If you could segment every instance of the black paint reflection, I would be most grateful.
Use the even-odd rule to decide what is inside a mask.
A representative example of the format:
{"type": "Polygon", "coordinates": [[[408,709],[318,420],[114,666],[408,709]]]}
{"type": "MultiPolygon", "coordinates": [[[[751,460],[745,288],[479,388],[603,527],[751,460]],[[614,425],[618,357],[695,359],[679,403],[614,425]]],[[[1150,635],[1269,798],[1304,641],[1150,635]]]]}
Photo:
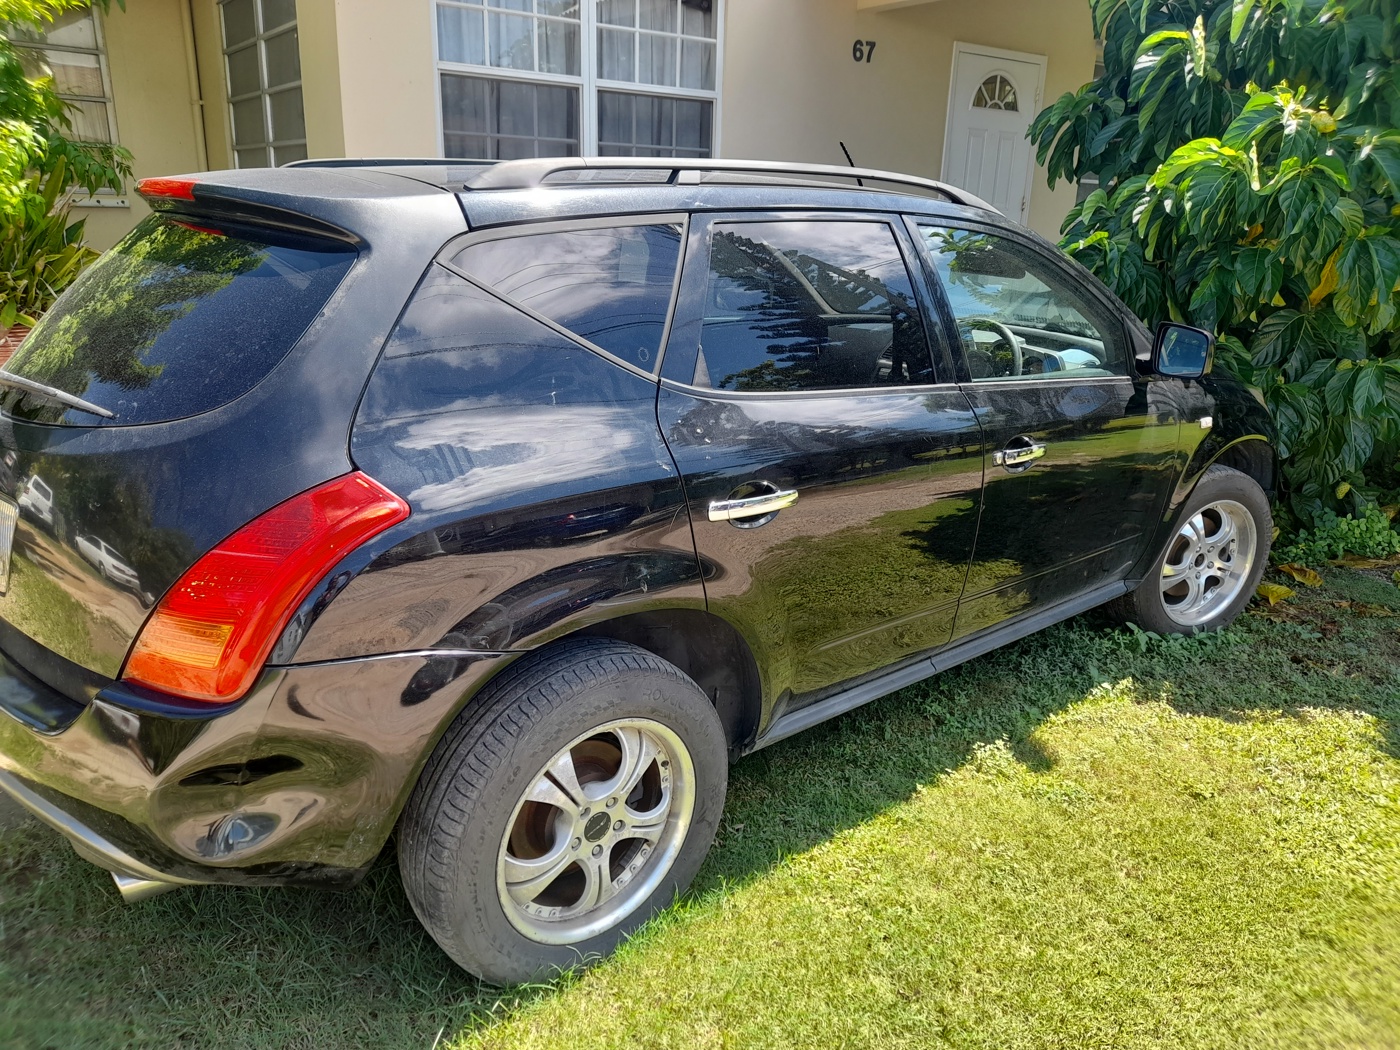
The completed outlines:
{"type": "Polygon", "coordinates": [[[982,473],[982,446],[977,416],[956,389],[802,399],[768,398],[725,399],[662,389],[660,419],[685,478],[699,555],[720,567],[705,583],[710,609],[738,627],[753,646],[768,696],[796,706],[844,682],[946,644],[976,535],[982,473]],[[707,519],[707,504],[757,480],[800,491],[799,502],[762,527],[748,530],[707,519]]]}
{"type": "Polygon", "coordinates": [[[356,464],[409,500],[421,530],[382,554],[318,614],[295,655],[301,662],[421,648],[499,649],[529,646],[568,626],[657,604],[703,606],[703,591],[678,477],[655,422],[656,382],[621,368],[444,269],[426,277],[373,376],[351,439],[356,464]]]}

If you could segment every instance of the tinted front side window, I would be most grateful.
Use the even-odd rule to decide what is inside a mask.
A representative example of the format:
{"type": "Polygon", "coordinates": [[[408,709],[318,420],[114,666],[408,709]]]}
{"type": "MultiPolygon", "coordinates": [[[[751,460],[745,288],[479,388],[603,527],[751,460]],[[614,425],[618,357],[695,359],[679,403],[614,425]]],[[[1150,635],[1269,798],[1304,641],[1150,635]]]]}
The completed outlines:
{"type": "MultiPolygon", "coordinates": [[[[268,239],[261,235],[151,216],[85,272],[48,312],[6,366],[7,371],[80,397],[114,413],[113,424],[135,424],[170,420],[211,410],[247,392],[285,356],[328,300],[356,258],[353,249],[306,240],[268,239]]],[[[94,425],[103,420],[12,389],[0,389],[0,406],[7,414],[43,422],[94,425]]]]}
{"type": "Polygon", "coordinates": [[[857,388],[934,382],[931,359],[909,276],[892,229],[884,222],[784,221],[716,224],[712,236],[707,289],[695,383],[735,391],[789,391],[857,388]]]}
{"type": "Polygon", "coordinates": [[[1122,324],[1084,292],[1077,289],[1052,264],[1030,248],[1012,240],[986,233],[931,226],[920,227],[956,319],[971,378],[975,381],[1017,379],[1074,379],[1128,374],[1128,358],[1122,324]]]}
{"type": "Polygon", "coordinates": [[[621,359],[649,371],[656,363],[670,302],[680,249],[681,229],[675,225],[652,225],[551,232],[480,242],[463,249],[452,262],[506,296],[534,310],[621,359]]]}

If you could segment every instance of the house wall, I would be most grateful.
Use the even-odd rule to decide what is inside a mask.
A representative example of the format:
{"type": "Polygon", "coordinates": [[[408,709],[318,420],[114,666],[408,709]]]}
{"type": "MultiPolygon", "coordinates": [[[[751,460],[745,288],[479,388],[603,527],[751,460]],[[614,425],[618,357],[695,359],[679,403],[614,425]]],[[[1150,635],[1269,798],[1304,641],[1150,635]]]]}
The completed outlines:
{"type": "MultiPolygon", "coordinates": [[[[439,155],[433,44],[432,8],[428,0],[396,0],[392,17],[387,17],[382,0],[336,0],[336,21],[340,45],[340,81],[344,134],[344,155],[354,157],[414,157],[439,155]]],[[[303,39],[302,50],[304,62],[308,47],[303,39]]]]}
{"type": "Polygon", "coordinates": [[[132,154],[134,177],[123,196],[126,206],[74,208],[75,217],[85,218],[87,241],[103,250],[116,242],[149,211],[134,190],[134,181],[144,177],[203,169],[197,101],[190,79],[182,8],[187,0],[134,0],[123,13],[115,4],[102,21],[119,140],[132,154]]]}
{"type": "MultiPolygon", "coordinates": [[[[941,172],[954,43],[962,42],[1048,56],[1042,104],[1093,79],[1095,46],[1088,4],[1080,0],[946,0],[881,12],[859,11],[852,0],[731,0],[727,3],[720,149],[726,157],[846,164],[839,145],[843,140],[858,165],[938,178],[941,172]],[[856,64],[851,55],[855,39],[878,42],[872,62],[856,64]]],[[[1033,175],[1028,224],[1053,240],[1075,197],[1074,186],[1062,183],[1052,192],[1041,168],[1033,175]]]]}
{"type": "MultiPolygon", "coordinates": [[[[941,171],[954,43],[963,42],[1048,56],[1043,104],[1092,78],[1096,52],[1085,0],[940,0],[885,11],[859,11],[856,0],[726,0],[718,156],[845,164],[838,142],[845,141],[857,164],[938,178],[941,171]],[[873,62],[853,62],[850,45],[856,39],[877,41],[873,62]]],[[[381,0],[298,0],[298,18],[310,156],[436,156],[440,152],[431,0],[394,0],[392,18],[381,0]]],[[[107,16],[107,41],[120,139],[135,154],[136,177],[230,167],[232,159],[217,0],[137,0],[107,16]],[[192,25],[199,86],[191,90],[184,20],[192,25]],[[203,98],[203,149],[198,135],[196,94],[203,98]]],[[[1039,169],[1033,177],[1028,223],[1052,239],[1074,200],[1074,187],[1063,183],[1052,192],[1039,169]]],[[[147,210],[132,193],[129,208],[87,211],[89,242],[100,249],[113,243],[147,210]]]]}
{"type": "Polygon", "coordinates": [[[232,152],[231,119],[228,105],[222,42],[221,18],[216,0],[187,0],[191,6],[196,59],[202,96],[207,156],[205,170],[217,170],[231,167],[233,163],[232,152]]]}

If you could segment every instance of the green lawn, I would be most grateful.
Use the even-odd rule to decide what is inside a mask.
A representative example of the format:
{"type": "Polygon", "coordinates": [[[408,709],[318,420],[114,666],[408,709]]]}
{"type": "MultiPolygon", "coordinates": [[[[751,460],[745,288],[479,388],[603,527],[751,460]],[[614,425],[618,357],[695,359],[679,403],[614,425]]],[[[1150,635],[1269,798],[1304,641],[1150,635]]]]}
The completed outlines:
{"type": "Polygon", "coordinates": [[[346,894],[201,888],[126,908],[107,880],[35,825],[0,832],[0,1046],[323,1047],[537,1046],[1090,1047],[1400,1047],[1400,617],[1400,590],[1387,581],[1333,569],[1324,588],[1250,615],[1221,637],[1165,641],[1077,620],[758,754],[736,766],[721,840],[693,895],[597,969],[544,987],[497,993],[456,972],[417,927],[386,858],[359,890],[346,894]]]}

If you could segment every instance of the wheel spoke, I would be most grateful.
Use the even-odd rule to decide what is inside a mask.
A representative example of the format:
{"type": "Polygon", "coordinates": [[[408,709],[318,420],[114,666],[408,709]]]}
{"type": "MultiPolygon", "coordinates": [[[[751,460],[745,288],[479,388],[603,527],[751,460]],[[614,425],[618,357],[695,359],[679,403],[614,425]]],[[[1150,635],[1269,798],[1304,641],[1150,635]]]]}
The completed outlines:
{"type": "Polygon", "coordinates": [[[610,852],[606,849],[602,854],[596,857],[590,855],[579,860],[585,874],[585,887],[581,899],[572,907],[581,911],[587,911],[604,903],[614,895],[615,889],[611,874],[610,852]]]}
{"type": "Polygon", "coordinates": [[[542,857],[529,859],[520,859],[507,853],[504,858],[504,870],[506,889],[510,896],[520,904],[530,904],[577,859],[566,840],[561,840],[559,846],[542,857]]]}
{"type": "Polygon", "coordinates": [[[587,796],[578,779],[571,751],[564,751],[550,766],[547,771],[548,775],[568,797],[576,807],[587,802],[587,796]]]}
{"type": "Polygon", "coordinates": [[[625,800],[658,756],[658,748],[654,741],[646,734],[634,728],[623,728],[614,732],[623,753],[617,774],[605,783],[590,786],[590,792],[595,799],[606,797],[619,797],[625,800]]]}
{"type": "Polygon", "coordinates": [[[1207,542],[1217,547],[1217,549],[1222,548],[1235,538],[1238,530],[1233,517],[1228,511],[1220,510],[1221,524],[1219,531],[1207,538],[1207,542]]]}
{"type": "Polygon", "coordinates": [[[1182,576],[1188,587],[1187,595],[1181,603],[1181,608],[1188,610],[1195,610],[1201,602],[1203,594],[1202,582],[1193,576],[1182,576]]]}
{"type": "Polygon", "coordinates": [[[1160,585],[1163,592],[1169,591],[1177,587],[1185,580],[1189,580],[1188,571],[1188,566],[1182,566],[1164,565],[1160,581],[1160,585]]]}
{"type": "Polygon", "coordinates": [[[623,837],[641,839],[654,844],[660,837],[666,826],[670,809],[670,795],[668,791],[659,805],[647,812],[639,812],[629,807],[624,807],[624,814],[627,824],[627,830],[618,837],[623,837]]]}
{"type": "Polygon", "coordinates": [[[531,787],[525,797],[529,800],[549,805],[571,813],[577,810],[577,803],[572,799],[548,776],[542,776],[531,787]]]}
{"type": "MultiPolygon", "coordinates": [[[[1191,547],[1196,547],[1202,544],[1205,539],[1206,528],[1203,513],[1197,512],[1183,525],[1180,533],[1182,537],[1187,539],[1191,547]]],[[[1188,550],[1188,561],[1190,552],[1188,550]]]]}

